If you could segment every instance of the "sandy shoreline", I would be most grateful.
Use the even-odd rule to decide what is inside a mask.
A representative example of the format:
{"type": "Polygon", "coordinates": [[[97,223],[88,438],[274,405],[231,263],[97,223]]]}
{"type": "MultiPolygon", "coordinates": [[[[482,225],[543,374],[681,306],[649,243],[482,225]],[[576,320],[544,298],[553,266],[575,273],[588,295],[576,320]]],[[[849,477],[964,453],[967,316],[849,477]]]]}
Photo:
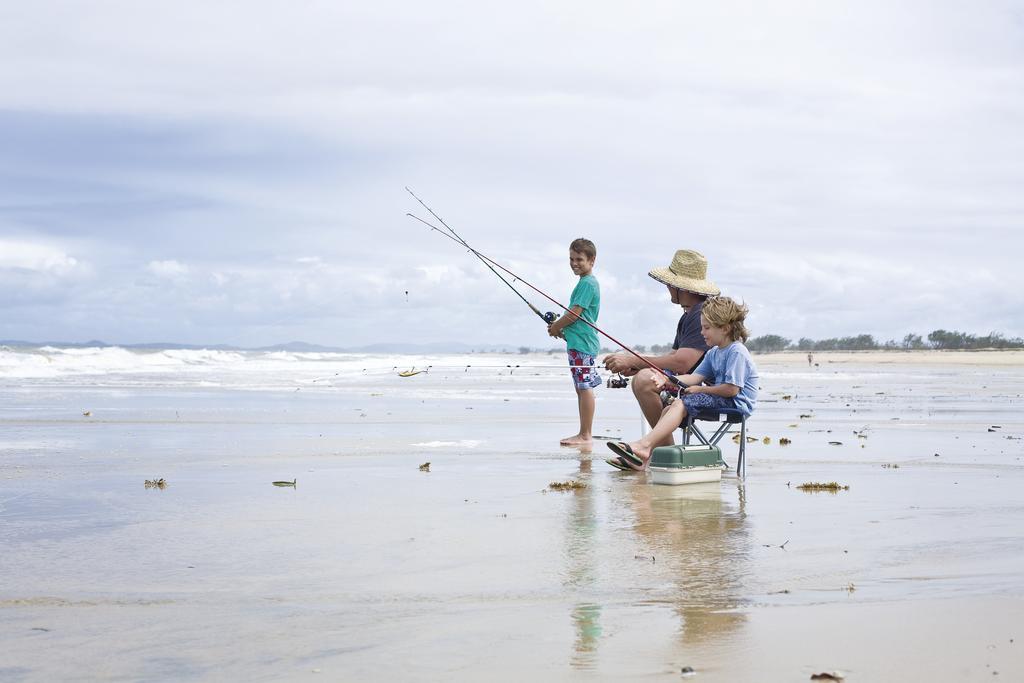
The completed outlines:
{"type": "MultiPolygon", "coordinates": [[[[665,488],[607,467],[602,442],[589,453],[556,446],[572,427],[576,402],[562,371],[450,368],[403,379],[386,372],[290,386],[259,376],[242,390],[221,386],[96,385],[91,378],[60,386],[28,382],[0,387],[0,680],[499,680],[679,680],[682,666],[697,669],[697,681],[806,681],[813,672],[841,670],[847,682],[900,680],[959,681],[1024,680],[1024,556],[1019,547],[1024,518],[1024,370],[934,364],[854,362],[808,369],[784,355],[781,362],[761,356],[763,400],[752,418],[746,481],[728,475],[720,484],[665,488]],[[834,480],[851,487],[836,494],[800,492],[799,482],[834,480]],[[587,484],[582,490],[555,493],[548,484],[569,479],[587,484]],[[144,489],[143,480],[166,477],[167,489],[144,489]],[[297,487],[277,488],[270,482],[294,479],[297,487]]],[[[601,434],[631,437],[640,429],[630,391],[600,389],[596,424],[601,434]]],[[[735,463],[735,445],[727,444],[724,458],[735,463]]]]}

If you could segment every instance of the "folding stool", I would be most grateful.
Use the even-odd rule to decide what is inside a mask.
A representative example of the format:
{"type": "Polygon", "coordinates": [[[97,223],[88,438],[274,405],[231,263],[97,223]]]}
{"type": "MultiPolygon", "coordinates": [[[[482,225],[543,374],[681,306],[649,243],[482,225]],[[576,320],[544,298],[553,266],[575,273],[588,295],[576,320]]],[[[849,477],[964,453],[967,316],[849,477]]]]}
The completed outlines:
{"type": "Polygon", "coordinates": [[[716,446],[723,437],[730,432],[734,425],[740,424],[740,431],[739,450],[736,471],[738,477],[743,478],[745,474],[746,424],[747,416],[737,409],[731,408],[703,410],[694,415],[688,415],[682,427],[683,432],[682,443],[687,446],[690,442],[691,436],[701,443],[708,446],[716,446]],[[697,424],[697,420],[720,423],[710,437],[705,436],[697,424]]]}

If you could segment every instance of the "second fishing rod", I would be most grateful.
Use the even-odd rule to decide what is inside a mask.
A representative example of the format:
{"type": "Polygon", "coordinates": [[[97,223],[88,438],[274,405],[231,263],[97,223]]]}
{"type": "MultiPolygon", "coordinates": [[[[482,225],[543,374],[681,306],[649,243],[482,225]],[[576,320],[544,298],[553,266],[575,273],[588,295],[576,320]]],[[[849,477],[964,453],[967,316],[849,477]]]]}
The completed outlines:
{"type": "MultiPolygon", "coordinates": [[[[540,318],[549,325],[555,321],[558,317],[556,313],[552,312],[543,313],[529,301],[489,263],[481,254],[470,247],[461,236],[408,187],[405,187],[407,192],[451,233],[454,239],[476,255],[479,260],[507,286],[540,318]]],[[[419,220],[415,215],[408,213],[407,215],[419,220]]],[[[437,228],[421,220],[436,231],[437,228]]],[[[443,236],[450,236],[438,230],[443,236]]]]}
{"type": "MultiPolygon", "coordinates": [[[[439,234],[461,245],[470,251],[490,267],[499,269],[516,280],[522,283],[554,304],[565,311],[571,313],[570,309],[531,283],[472,247],[410,190],[406,188],[441,224],[445,226],[451,234],[447,233],[431,223],[411,213],[406,215],[420,222],[439,234]]],[[[647,366],[658,373],[677,386],[682,386],[674,376],[668,373],[631,348],[615,338],[597,326],[581,317],[576,316],[578,322],[582,322],[640,360],[647,366]]]]}

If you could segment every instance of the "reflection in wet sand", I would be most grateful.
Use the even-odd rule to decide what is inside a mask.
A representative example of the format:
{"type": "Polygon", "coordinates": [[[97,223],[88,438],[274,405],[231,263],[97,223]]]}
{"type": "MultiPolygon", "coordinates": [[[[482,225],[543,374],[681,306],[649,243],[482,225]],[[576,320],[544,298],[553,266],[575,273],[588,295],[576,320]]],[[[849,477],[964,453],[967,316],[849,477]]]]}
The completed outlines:
{"type": "Polygon", "coordinates": [[[653,575],[661,580],[661,586],[651,586],[652,602],[669,602],[681,619],[680,631],[684,645],[692,645],[726,637],[738,630],[745,620],[745,615],[735,609],[742,603],[742,580],[749,567],[749,543],[745,522],[745,502],[742,482],[734,486],[717,482],[679,486],[661,486],[646,484],[642,480],[627,488],[635,514],[634,528],[645,554],[649,553],[657,570],[653,575]]]}
{"type": "MultiPolygon", "coordinates": [[[[579,593],[595,583],[595,566],[599,550],[596,546],[598,523],[595,507],[595,493],[591,485],[584,489],[572,491],[573,498],[566,521],[566,538],[565,547],[567,566],[565,585],[567,589],[579,593]]],[[[598,645],[602,630],[600,622],[601,606],[592,602],[581,602],[573,607],[571,614],[575,635],[570,663],[575,668],[590,668],[595,664],[598,645]]],[[[590,459],[580,459],[580,480],[590,482],[590,459]]]]}
{"type": "Polygon", "coordinates": [[[571,613],[575,630],[575,637],[573,645],[573,655],[570,661],[571,665],[576,668],[592,668],[595,663],[599,640],[602,634],[602,629],[600,621],[601,613],[601,606],[593,603],[582,603],[575,606],[571,613]]]}
{"type": "Polygon", "coordinates": [[[570,492],[571,499],[564,522],[565,589],[578,599],[570,605],[569,613],[574,635],[569,663],[573,668],[590,670],[597,669],[599,648],[609,627],[601,622],[609,616],[599,595],[607,595],[608,581],[623,588],[622,596],[640,596],[640,605],[669,606],[678,617],[681,644],[685,647],[702,645],[733,637],[742,627],[747,616],[736,608],[744,604],[742,584],[749,572],[749,541],[746,521],[744,484],[735,482],[672,486],[653,486],[645,476],[618,477],[610,489],[595,488],[590,472],[582,471],[579,478],[589,484],[587,488],[570,492]],[[609,555],[614,553],[602,531],[607,531],[598,504],[625,510],[630,523],[634,563],[614,567],[608,577],[609,555]]]}

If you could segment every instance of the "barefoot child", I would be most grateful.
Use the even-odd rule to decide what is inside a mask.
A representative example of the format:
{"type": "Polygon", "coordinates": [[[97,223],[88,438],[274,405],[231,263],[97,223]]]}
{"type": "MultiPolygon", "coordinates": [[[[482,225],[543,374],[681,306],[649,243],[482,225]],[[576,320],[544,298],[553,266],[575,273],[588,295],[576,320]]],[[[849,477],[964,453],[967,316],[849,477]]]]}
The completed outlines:
{"type": "Polygon", "coordinates": [[[600,291],[598,282],[592,272],[596,258],[596,247],[592,241],[579,237],[571,243],[569,249],[570,269],[580,278],[571,295],[568,312],[549,325],[549,335],[566,339],[569,363],[578,400],[579,418],[579,430],[577,434],[561,440],[562,445],[584,445],[592,443],[592,428],[595,409],[595,400],[593,389],[601,384],[600,376],[593,367],[600,348],[596,331],[579,319],[596,324],[600,306],[600,291]]]}
{"type": "Polygon", "coordinates": [[[737,409],[749,416],[754,409],[758,391],[758,375],[749,352],[743,343],[749,337],[744,322],[749,308],[727,297],[711,297],[704,303],[701,313],[701,332],[710,348],[705,357],[692,374],[676,377],[685,387],[680,399],[671,401],[650,433],[633,443],[609,442],[609,447],[619,456],[607,462],[620,469],[643,470],[650,458],[652,447],[659,445],[676,429],[682,425],[687,415],[706,410],[725,408],[737,409]],[[707,380],[708,385],[700,385],[707,380]]]}

